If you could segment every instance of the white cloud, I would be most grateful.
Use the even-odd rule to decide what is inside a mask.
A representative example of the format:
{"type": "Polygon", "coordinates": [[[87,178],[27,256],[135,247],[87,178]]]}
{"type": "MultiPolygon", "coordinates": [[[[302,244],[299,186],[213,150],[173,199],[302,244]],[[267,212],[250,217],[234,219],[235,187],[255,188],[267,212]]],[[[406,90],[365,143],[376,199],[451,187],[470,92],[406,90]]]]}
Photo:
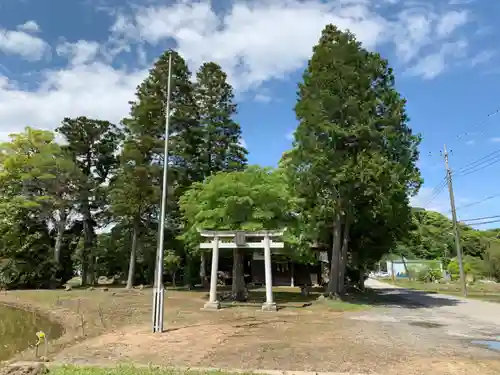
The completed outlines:
{"type": "Polygon", "coordinates": [[[259,93],[257,93],[254,98],[255,101],[263,103],[268,103],[272,101],[272,97],[270,95],[259,93]]]}
{"type": "Polygon", "coordinates": [[[262,103],[269,103],[272,101],[279,101],[279,98],[275,97],[268,88],[262,87],[260,87],[253,98],[254,101],[262,103]]]}
{"type": "Polygon", "coordinates": [[[39,25],[33,20],[29,20],[23,24],[17,26],[17,29],[22,31],[36,33],[40,31],[39,25]]]}
{"type": "Polygon", "coordinates": [[[56,51],[59,55],[67,57],[73,65],[80,65],[92,61],[94,61],[99,51],[100,45],[94,41],[89,41],[81,40],[75,43],[70,43],[66,42],[61,44],[57,46],[56,51]]]}
{"type": "Polygon", "coordinates": [[[237,89],[244,90],[250,87],[255,87],[268,79],[283,77],[301,67],[311,54],[312,47],[317,41],[324,26],[331,22],[342,28],[350,28],[367,47],[372,48],[385,39],[386,20],[358,2],[348,2],[342,6],[313,0],[305,2],[293,1],[280,2],[272,1],[257,1],[251,4],[244,2],[236,2],[224,17],[217,16],[207,1],[189,3],[183,2],[171,6],[141,7],[131,16],[120,15],[111,29],[116,38],[123,38],[135,41],[144,41],[154,46],[171,38],[177,43],[177,50],[196,66],[207,60],[213,60],[221,64],[232,80],[237,89]]]}
{"type": "MultiPolygon", "coordinates": [[[[383,45],[395,45],[402,61],[413,61],[420,56],[423,46],[432,46],[436,51],[446,51],[444,58],[435,57],[433,72],[416,69],[414,73],[430,77],[442,72],[446,59],[458,55],[449,51],[457,45],[452,41],[428,39],[429,34],[436,33],[437,21],[448,12],[431,10],[421,11],[411,5],[390,18],[380,2],[375,6],[368,0],[307,1],[291,0],[256,0],[252,2],[236,0],[223,15],[215,14],[207,0],[194,2],[182,1],[176,4],[156,6],[136,5],[130,13],[122,14],[115,12],[115,21],[111,28],[108,43],[99,44],[93,41],[80,40],[74,43],[64,42],[54,47],[57,53],[68,59],[68,65],[35,73],[39,85],[34,89],[26,90],[22,82],[7,79],[2,73],[11,74],[2,68],[0,75],[0,134],[18,131],[27,125],[50,129],[55,128],[63,117],[85,115],[117,122],[130,111],[128,103],[134,96],[135,88],[147,75],[146,59],[171,46],[174,40],[177,49],[189,62],[191,70],[195,71],[200,63],[209,60],[218,62],[228,74],[237,92],[257,92],[256,100],[267,100],[268,92],[260,90],[263,82],[283,78],[304,66],[325,24],[333,23],[344,29],[349,28],[366,47],[371,49],[383,45]],[[135,59],[128,68],[119,68],[115,57],[121,53],[127,53],[135,59]],[[408,35],[417,53],[413,54],[402,45],[408,35]],[[158,47],[153,55],[151,46],[158,47]],[[405,19],[404,15],[412,15],[411,19],[405,19]]],[[[28,26],[27,22],[22,30],[11,31],[0,29],[0,51],[33,60],[42,58],[51,48],[43,40],[26,32],[26,28],[35,31],[34,23],[28,26]]],[[[428,56],[427,63],[432,63],[432,56],[428,56]]],[[[449,38],[454,31],[449,26],[449,38]]],[[[400,7],[404,3],[400,2],[394,6],[400,7]]]]}
{"type": "Polygon", "coordinates": [[[500,142],[500,137],[494,137],[490,139],[490,141],[496,143],[500,142]]]}
{"type": "Polygon", "coordinates": [[[50,51],[50,46],[45,41],[38,37],[29,34],[23,31],[15,31],[3,29],[0,28],[0,51],[8,54],[12,54],[21,56],[28,60],[38,60],[42,58],[46,52],[50,51]]]}
{"type": "Polygon", "coordinates": [[[463,10],[461,11],[452,11],[444,15],[438,22],[436,30],[439,37],[447,37],[452,33],[459,27],[467,23],[468,19],[468,13],[463,10]]]}
{"type": "Polygon", "coordinates": [[[416,196],[410,198],[410,205],[413,207],[424,208],[427,210],[439,212],[443,214],[448,216],[450,208],[446,185],[437,185],[441,188],[438,189],[434,188],[422,187],[419,192],[416,196]]]}
{"type": "Polygon", "coordinates": [[[494,51],[490,50],[486,50],[480,52],[473,57],[470,62],[470,66],[473,67],[483,64],[489,61],[494,57],[495,53],[494,51]]]}
{"type": "MultiPolygon", "coordinates": [[[[236,0],[223,16],[216,14],[207,0],[189,2],[184,0],[173,5],[137,6],[132,13],[118,15],[111,29],[114,39],[159,45],[169,40],[175,41],[178,51],[196,66],[207,60],[217,61],[225,70],[238,90],[257,87],[264,81],[283,77],[301,67],[310,56],[312,47],[317,41],[323,27],[329,23],[351,30],[367,48],[373,48],[387,42],[393,42],[398,56],[404,64],[412,61],[417,65],[422,60],[436,60],[438,51],[448,44],[459,42],[452,39],[457,30],[471,19],[467,10],[451,10],[421,2],[403,2],[386,0],[382,3],[368,0],[343,0],[339,1],[257,0],[251,2],[236,0]],[[382,9],[388,3],[397,6],[398,11],[389,17],[382,9]],[[431,51],[423,51],[424,47],[431,51]]],[[[444,63],[448,61],[444,55],[444,63]]]]}
{"type": "Polygon", "coordinates": [[[433,79],[442,73],[454,63],[449,60],[458,60],[466,55],[467,42],[464,39],[456,42],[444,44],[437,52],[429,54],[420,60],[412,67],[407,71],[409,74],[423,77],[425,79],[433,79]]]}
{"type": "Polygon", "coordinates": [[[295,136],[295,130],[292,130],[288,132],[285,136],[286,139],[290,141],[293,141],[295,136]]]}
{"type": "Polygon", "coordinates": [[[132,99],[136,87],[146,75],[147,71],[135,71],[129,72],[113,68],[101,63],[95,62],[84,65],[78,65],[65,69],[45,72],[42,77],[42,83],[39,88],[34,91],[26,91],[18,87],[15,82],[5,80],[0,82],[0,131],[8,133],[21,130],[26,126],[30,126],[49,129],[54,129],[65,116],[74,117],[83,115],[117,122],[128,113],[129,108],[128,101],[132,99]]]}
{"type": "Polygon", "coordinates": [[[403,63],[412,63],[414,67],[411,72],[429,80],[444,72],[451,58],[465,57],[463,53],[467,45],[466,40],[452,39],[458,29],[469,21],[469,14],[466,10],[456,11],[444,11],[438,12],[431,7],[422,7],[416,6],[402,11],[399,15],[398,22],[393,26],[396,54],[403,63]],[[458,47],[457,51],[452,50],[453,46],[458,47]]]}

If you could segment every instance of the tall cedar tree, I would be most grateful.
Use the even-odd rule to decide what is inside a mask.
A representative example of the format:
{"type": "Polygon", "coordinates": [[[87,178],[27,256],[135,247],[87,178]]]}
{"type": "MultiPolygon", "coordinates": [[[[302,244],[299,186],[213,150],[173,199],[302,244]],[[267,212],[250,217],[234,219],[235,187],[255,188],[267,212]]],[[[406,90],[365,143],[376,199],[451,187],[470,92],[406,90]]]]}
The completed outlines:
{"type": "Polygon", "coordinates": [[[168,207],[167,228],[171,231],[176,229],[179,218],[178,199],[193,181],[201,181],[204,177],[202,150],[203,146],[202,140],[203,136],[195,99],[193,85],[190,81],[191,74],[183,58],[174,51],[167,51],[162,54],[149,72],[148,76],[137,89],[135,102],[131,102],[130,116],[123,120],[127,137],[121,159],[122,170],[113,187],[114,207],[115,213],[127,218],[132,225],[133,237],[130,259],[128,286],[132,287],[135,267],[137,249],[140,239],[140,230],[148,216],[158,219],[159,215],[157,208],[160,201],[164,158],[166,109],[169,69],[168,64],[169,54],[172,54],[171,91],[168,153],[168,207]]]}
{"type": "MultiPolygon", "coordinates": [[[[195,95],[201,125],[203,129],[203,139],[202,154],[204,158],[203,163],[204,178],[221,171],[227,172],[243,170],[247,163],[247,150],[240,145],[241,135],[241,127],[233,118],[237,111],[237,106],[234,102],[233,88],[227,82],[227,76],[218,64],[211,62],[202,65],[196,74],[195,95]]],[[[242,249],[233,249],[234,260],[233,275],[233,297],[237,299],[244,294],[244,276],[237,271],[243,269],[239,265],[243,258],[242,249]]],[[[201,252],[200,277],[204,285],[208,284],[205,253],[201,252]]]]}
{"type": "Polygon", "coordinates": [[[300,123],[295,134],[294,148],[290,154],[289,169],[293,173],[296,191],[304,201],[308,217],[313,217],[320,222],[333,223],[331,230],[332,248],[330,278],[328,293],[332,295],[342,292],[351,227],[356,221],[356,200],[364,195],[371,195],[373,200],[394,195],[400,200],[389,204],[396,204],[403,209],[408,207],[408,195],[414,194],[419,186],[419,175],[415,163],[418,157],[419,137],[413,135],[406,123],[405,102],[394,89],[394,77],[388,63],[377,54],[365,51],[350,32],[342,32],[332,25],[327,25],[323,31],[319,43],[314,47],[313,55],[303,76],[303,83],[299,84],[298,100],[295,110],[300,123]]]}
{"type": "Polygon", "coordinates": [[[247,150],[240,145],[241,135],[241,127],[233,118],[237,112],[237,106],[234,102],[233,88],[227,82],[227,76],[218,64],[210,62],[202,65],[196,75],[195,95],[201,124],[203,128],[203,154],[205,158],[203,167],[205,172],[204,178],[221,171],[227,172],[243,170],[247,163],[247,150]]]}
{"type": "Polygon", "coordinates": [[[79,117],[72,119],[66,117],[56,131],[63,135],[68,143],[65,147],[78,167],[82,176],[82,182],[79,188],[77,205],[83,221],[84,245],[80,258],[81,262],[82,284],[93,284],[95,280],[94,267],[95,228],[98,222],[98,217],[106,212],[106,185],[117,167],[117,151],[122,138],[121,130],[115,125],[107,121],[92,119],[85,117],[79,117]]]}

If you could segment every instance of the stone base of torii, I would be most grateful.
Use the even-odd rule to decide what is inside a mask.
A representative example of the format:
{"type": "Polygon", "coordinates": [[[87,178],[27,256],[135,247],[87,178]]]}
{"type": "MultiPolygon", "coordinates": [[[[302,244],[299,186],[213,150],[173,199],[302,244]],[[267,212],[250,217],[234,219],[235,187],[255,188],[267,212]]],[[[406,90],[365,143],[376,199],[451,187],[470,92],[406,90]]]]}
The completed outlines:
{"type": "Polygon", "coordinates": [[[277,311],[276,304],[273,299],[272,284],[272,276],[271,253],[271,248],[284,248],[284,242],[276,242],[271,239],[275,237],[283,236],[283,230],[247,232],[233,231],[211,231],[201,230],[200,235],[205,238],[211,238],[211,242],[205,242],[200,244],[201,250],[212,249],[212,259],[209,300],[204,306],[204,310],[218,310],[222,307],[217,299],[217,282],[219,253],[219,249],[226,249],[243,248],[252,250],[262,248],[264,249],[265,275],[266,300],[262,307],[262,311],[277,311]],[[262,238],[261,241],[246,242],[246,237],[253,238],[262,238]],[[221,239],[232,239],[232,242],[221,241],[221,239]]]}

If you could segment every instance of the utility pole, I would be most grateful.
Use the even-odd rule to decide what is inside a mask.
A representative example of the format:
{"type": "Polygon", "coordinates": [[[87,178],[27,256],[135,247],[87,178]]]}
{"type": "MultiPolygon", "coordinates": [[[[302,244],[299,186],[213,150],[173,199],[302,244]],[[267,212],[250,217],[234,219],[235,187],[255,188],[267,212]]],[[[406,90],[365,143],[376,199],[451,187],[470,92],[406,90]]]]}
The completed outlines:
{"type": "Polygon", "coordinates": [[[155,276],[153,296],[153,323],[153,332],[158,333],[163,333],[164,297],[163,272],[163,258],[165,223],[166,210],[167,192],[168,149],[169,133],[171,82],[172,52],[169,53],[167,91],[165,121],[165,135],[163,176],[162,193],[159,234],[158,244],[156,258],[155,276]]]}
{"type": "Polygon", "coordinates": [[[462,288],[462,293],[465,298],[467,295],[467,289],[465,276],[463,264],[462,253],[460,243],[460,235],[457,219],[452,181],[452,173],[449,166],[448,156],[448,152],[445,144],[444,147],[444,156],[447,182],[449,191],[453,225],[455,240],[456,249],[458,262],[459,264],[460,280],[462,288]]]}

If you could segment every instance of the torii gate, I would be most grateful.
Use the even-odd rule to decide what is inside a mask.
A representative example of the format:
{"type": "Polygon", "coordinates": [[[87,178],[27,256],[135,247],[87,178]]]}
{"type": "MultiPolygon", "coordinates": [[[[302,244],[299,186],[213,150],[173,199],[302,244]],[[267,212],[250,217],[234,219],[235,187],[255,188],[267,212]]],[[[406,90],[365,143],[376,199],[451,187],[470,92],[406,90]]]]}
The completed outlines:
{"type": "Polygon", "coordinates": [[[211,242],[204,242],[200,244],[200,249],[212,249],[212,258],[210,288],[209,301],[204,305],[204,309],[211,310],[216,310],[220,309],[220,303],[217,299],[217,277],[218,271],[219,249],[227,249],[242,248],[249,249],[264,248],[265,275],[266,301],[262,306],[262,311],[276,311],[277,307],[273,299],[272,284],[271,248],[284,248],[284,242],[273,242],[271,237],[278,237],[283,235],[284,230],[258,231],[251,232],[241,231],[217,231],[199,230],[200,235],[205,238],[212,238],[211,242]],[[263,238],[258,242],[246,242],[246,237],[252,237],[263,238]],[[225,238],[233,238],[232,242],[219,242],[225,238]]]}

